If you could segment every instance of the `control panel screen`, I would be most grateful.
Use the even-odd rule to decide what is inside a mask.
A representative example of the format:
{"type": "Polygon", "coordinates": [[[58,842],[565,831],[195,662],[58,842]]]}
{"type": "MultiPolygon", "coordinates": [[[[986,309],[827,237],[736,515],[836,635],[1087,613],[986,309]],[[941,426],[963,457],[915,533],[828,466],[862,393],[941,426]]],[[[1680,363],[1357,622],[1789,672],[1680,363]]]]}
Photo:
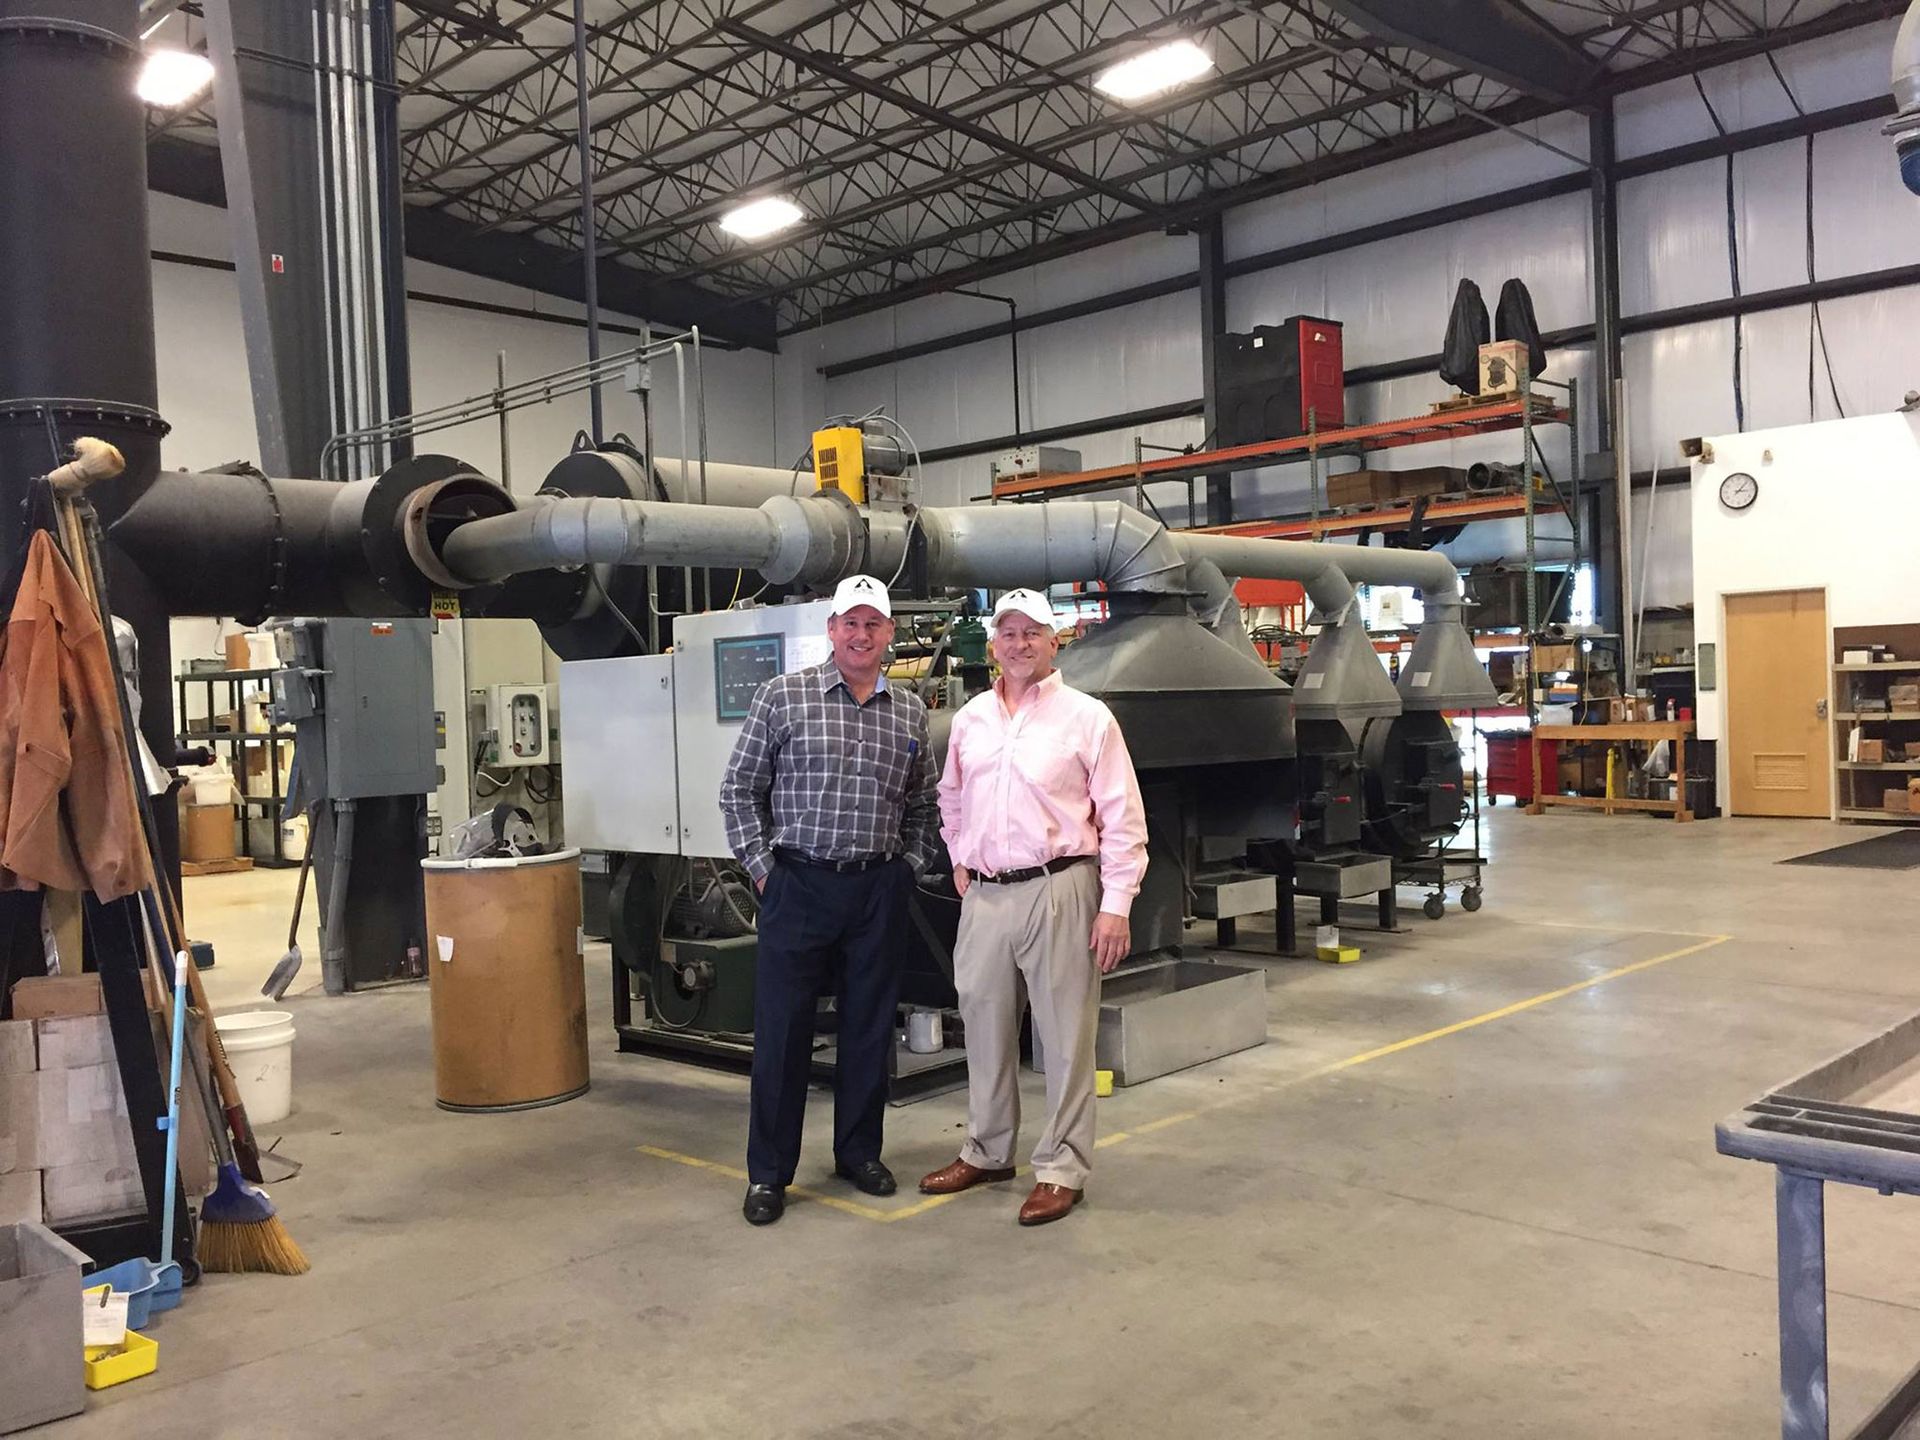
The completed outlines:
{"type": "Polygon", "coordinates": [[[713,642],[718,720],[739,721],[746,717],[755,694],[764,682],[782,673],[784,657],[784,637],[778,633],[717,639],[713,642]]]}

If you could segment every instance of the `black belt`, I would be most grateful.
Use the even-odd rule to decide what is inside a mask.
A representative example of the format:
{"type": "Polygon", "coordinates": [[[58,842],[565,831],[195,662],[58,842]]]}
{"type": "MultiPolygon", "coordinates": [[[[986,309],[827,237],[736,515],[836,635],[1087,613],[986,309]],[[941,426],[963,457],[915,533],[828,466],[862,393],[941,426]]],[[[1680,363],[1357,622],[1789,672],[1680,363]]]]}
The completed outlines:
{"type": "Polygon", "coordinates": [[[1014,884],[1036,879],[1048,874],[1056,873],[1094,858],[1082,855],[1058,858],[1043,865],[991,874],[976,874],[971,879],[990,884],[1014,884]]]}
{"type": "Polygon", "coordinates": [[[841,874],[854,874],[863,873],[889,863],[897,858],[893,853],[886,853],[838,861],[817,858],[791,848],[776,847],[773,852],[777,860],[841,874]]]}

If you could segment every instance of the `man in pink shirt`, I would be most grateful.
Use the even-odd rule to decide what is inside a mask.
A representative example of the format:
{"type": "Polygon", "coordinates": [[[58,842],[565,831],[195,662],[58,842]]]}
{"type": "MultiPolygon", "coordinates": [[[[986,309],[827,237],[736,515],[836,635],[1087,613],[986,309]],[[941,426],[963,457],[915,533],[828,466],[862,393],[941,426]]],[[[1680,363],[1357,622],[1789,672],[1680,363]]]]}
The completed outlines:
{"type": "Polygon", "coordinates": [[[1095,1048],[1101,975],[1112,970],[1131,950],[1128,916],[1146,867],[1146,826],[1138,784],[1118,725],[1102,701],[1066,687],[1053,665],[1058,646],[1054,613],[1044,594],[1018,589],[1003,595],[992,614],[992,649],[1002,675],[991,691],[976,697],[954,717],[939,793],[943,829],[963,907],[953,961],[969,1064],[969,1124],[959,1159],[921,1180],[923,1193],[946,1194],[1012,1178],[1019,1118],[1018,1034],[1024,984],[1045,1066],[1047,1116],[1032,1158],[1037,1183],[1018,1214],[1021,1225],[1040,1225],[1066,1216],[1082,1196],[1094,1147],[1095,1048]]]}

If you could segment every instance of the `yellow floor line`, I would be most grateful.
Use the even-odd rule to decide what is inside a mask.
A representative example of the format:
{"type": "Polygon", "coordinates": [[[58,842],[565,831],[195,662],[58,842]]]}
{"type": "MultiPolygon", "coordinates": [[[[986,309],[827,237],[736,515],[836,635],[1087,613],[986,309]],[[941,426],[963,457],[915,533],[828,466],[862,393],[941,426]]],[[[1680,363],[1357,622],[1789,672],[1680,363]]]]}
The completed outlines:
{"type": "Polygon", "coordinates": [[[1709,949],[1730,939],[1729,935],[1708,936],[1693,944],[1644,960],[1628,964],[1575,983],[1522,1000],[1480,1015],[1338,1061],[1311,1072],[1301,1079],[1316,1078],[1360,1065],[1480,1026],[1653,967],[1709,949]]]}
{"type": "MultiPolygon", "coordinates": [[[[1707,935],[1695,943],[1614,969],[1406,1039],[1370,1049],[1301,1074],[1250,1090],[1244,1088],[1222,1100],[1139,1124],[1130,1131],[1115,1131],[1098,1139],[1096,1149],[1114,1146],[1131,1138],[1168,1129],[1206,1115],[1455,1035],[1714,947],[1733,938],[1728,934],[1707,935]]],[[[860,1218],[886,1223],[915,1217],[961,1197],[957,1194],[931,1196],[898,1208],[879,1208],[798,1186],[789,1186],[787,1192],[860,1218]]],[[[641,1145],[640,1153],[689,1167],[711,1171],[745,1183],[747,1173],[735,1167],[651,1145],[641,1145]]],[[[1029,1174],[1029,1167],[1022,1166],[1018,1175],[1029,1174]]]]}

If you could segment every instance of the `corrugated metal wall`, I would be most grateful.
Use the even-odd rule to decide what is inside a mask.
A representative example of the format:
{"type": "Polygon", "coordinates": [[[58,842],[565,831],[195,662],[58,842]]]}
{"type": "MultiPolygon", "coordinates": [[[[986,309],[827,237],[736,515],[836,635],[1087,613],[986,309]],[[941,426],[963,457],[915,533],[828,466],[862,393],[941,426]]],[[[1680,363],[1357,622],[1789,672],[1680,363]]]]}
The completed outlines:
{"type": "MultiPolygon", "coordinates": [[[[1234,330],[1308,312],[1343,321],[1349,368],[1437,353],[1458,279],[1476,279],[1490,305],[1508,276],[1526,280],[1545,331],[1592,321],[1588,200],[1582,192],[1232,279],[1227,319],[1234,330]]],[[[825,380],[818,367],[1005,319],[1003,306],[949,294],[788,338],[778,366],[780,446],[794,450],[819,416],[886,405],[928,450],[1004,435],[1013,429],[1008,343],[991,340],[825,380]]],[[[1028,431],[1194,399],[1201,393],[1199,292],[1188,290],[1021,334],[1022,419],[1028,431]]],[[[1809,413],[1807,306],[1752,315],[1740,322],[1748,429],[1835,416],[1834,388],[1849,415],[1893,408],[1920,379],[1920,292],[1912,288],[1825,302],[1820,308],[1834,382],[1821,359],[1809,413]]],[[[1573,172],[1581,166],[1523,137],[1496,133],[1230,212],[1224,226],[1230,261],[1573,172]]],[[[1732,320],[1633,334],[1624,343],[1633,468],[1672,466],[1670,500],[1658,505],[1644,586],[1649,604],[1686,604],[1692,590],[1678,440],[1734,429],[1732,320]]],[[[1725,160],[1714,159],[1620,183],[1622,311],[1628,317],[1730,296],[1725,160]]],[[[1890,146],[1874,121],[1820,134],[1813,143],[1815,278],[1838,277],[1920,262],[1920,204],[1900,186],[1890,146]]],[[[1884,94],[1894,22],[1786,49],[1776,57],[1793,100],[1763,56],[1705,72],[1701,82],[1721,125],[1736,131],[1841,105],[1884,94]]],[[[1734,157],[1734,206],[1744,294],[1806,283],[1806,147],[1795,139],[1734,157]]],[[[989,281],[981,288],[1014,297],[1026,314],[1197,269],[1192,237],[1138,238],[989,281]]],[[[1617,103],[1617,153],[1623,161],[1715,135],[1715,122],[1691,80],[1626,93],[1617,103]]],[[[1435,375],[1352,387],[1349,417],[1376,419],[1420,413],[1447,389],[1435,375]]],[[[1236,506],[1245,514],[1304,508],[1305,470],[1294,467],[1236,479],[1236,506]]],[[[1474,458],[1518,459],[1517,436],[1391,452],[1383,464],[1462,463],[1474,458]]],[[[925,498],[952,504],[986,491],[987,456],[930,465],[925,498]]],[[[1586,120],[1559,115],[1526,127],[1527,135],[1578,157],[1587,151],[1586,120]]],[[[1065,440],[1093,466],[1131,459],[1135,430],[1065,440]]],[[[1136,432],[1150,444],[1200,444],[1205,427],[1197,417],[1150,424],[1136,432]]],[[[1587,350],[1553,351],[1548,378],[1589,377],[1587,350]]],[[[1487,527],[1460,558],[1507,549],[1518,527],[1487,527]]],[[[1172,485],[1155,493],[1173,519],[1185,494],[1172,485]]],[[[1635,518],[1636,546],[1646,533],[1644,509],[1635,518]]]]}

